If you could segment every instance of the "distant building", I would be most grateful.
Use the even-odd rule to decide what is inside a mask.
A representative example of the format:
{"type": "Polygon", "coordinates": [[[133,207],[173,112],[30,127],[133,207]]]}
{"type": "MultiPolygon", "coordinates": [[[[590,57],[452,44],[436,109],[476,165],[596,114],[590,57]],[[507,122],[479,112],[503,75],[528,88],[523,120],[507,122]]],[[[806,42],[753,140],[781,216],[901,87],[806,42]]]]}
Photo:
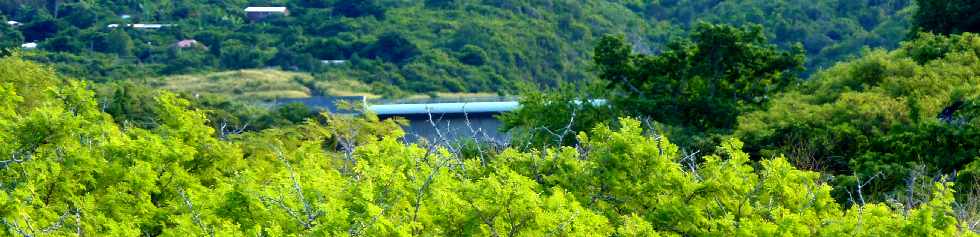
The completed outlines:
{"type": "Polygon", "coordinates": [[[158,29],[166,27],[171,27],[175,25],[171,24],[132,24],[131,27],[138,29],[158,29]]]}
{"type": "Polygon", "coordinates": [[[34,42],[29,42],[31,43],[25,43],[21,45],[21,48],[26,49],[36,49],[38,45],[34,42]]]}
{"type": "Polygon", "coordinates": [[[321,63],[328,65],[336,65],[345,64],[349,61],[345,60],[321,60],[321,63]]]}
{"type": "Polygon", "coordinates": [[[15,27],[23,25],[21,24],[23,23],[16,21],[14,21],[10,20],[12,21],[7,21],[6,23],[11,26],[15,27]]]}
{"type": "Polygon", "coordinates": [[[166,27],[172,27],[176,25],[172,24],[127,24],[123,25],[117,24],[109,24],[108,23],[107,28],[117,28],[121,26],[130,27],[136,29],[160,29],[166,27]]]}
{"type": "Polygon", "coordinates": [[[288,15],[289,13],[286,7],[249,7],[244,10],[246,12],[246,16],[252,21],[259,21],[270,16],[275,15],[288,15]]]}
{"type": "Polygon", "coordinates": [[[124,19],[130,19],[131,17],[131,15],[125,14],[119,16],[121,17],[119,18],[124,19]]]}
{"type": "Polygon", "coordinates": [[[201,47],[207,49],[207,46],[204,45],[198,41],[197,41],[193,39],[187,39],[179,41],[173,45],[175,46],[174,47],[183,49],[184,48],[201,47]]]}

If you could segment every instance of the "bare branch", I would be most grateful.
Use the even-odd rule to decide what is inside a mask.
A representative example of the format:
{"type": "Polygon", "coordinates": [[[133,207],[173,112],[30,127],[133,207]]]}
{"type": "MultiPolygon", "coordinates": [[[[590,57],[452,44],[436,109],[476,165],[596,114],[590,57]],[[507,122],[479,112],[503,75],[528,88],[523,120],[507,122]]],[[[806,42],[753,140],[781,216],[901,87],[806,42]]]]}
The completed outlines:
{"type": "Polygon", "coordinates": [[[66,218],[70,213],[70,208],[69,210],[65,210],[65,211],[58,219],[58,220],[53,223],[49,226],[41,230],[42,233],[47,234],[57,230],[63,227],[64,222],[66,218]]]}
{"type": "Polygon", "coordinates": [[[213,228],[208,227],[205,223],[201,220],[199,212],[195,210],[192,202],[190,198],[186,195],[185,191],[182,187],[178,187],[178,191],[179,195],[183,198],[184,202],[188,209],[191,213],[193,222],[199,226],[202,230],[210,236],[213,237],[215,236],[213,228]]]}
{"type": "Polygon", "coordinates": [[[10,222],[6,220],[8,219],[3,219],[2,221],[5,226],[21,236],[26,237],[31,237],[32,235],[28,233],[22,228],[20,226],[18,222],[17,224],[17,221],[10,222]]]}
{"type": "Polygon", "coordinates": [[[4,160],[0,161],[0,168],[5,168],[11,164],[14,163],[22,163],[28,161],[32,158],[32,154],[28,152],[29,153],[25,153],[20,151],[16,151],[11,154],[11,158],[7,160],[4,160]]]}
{"type": "Polygon", "coordinates": [[[313,206],[304,196],[304,192],[293,169],[283,153],[278,147],[274,147],[274,151],[278,159],[283,162],[289,172],[292,183],[293,190],[296,194],[297,198],[303,205],[303,211],[306,219],[301,222],[305,228],[309,229],[313,227],[313,223],[322,213],[318,211],[314,210],[313,206]]]}

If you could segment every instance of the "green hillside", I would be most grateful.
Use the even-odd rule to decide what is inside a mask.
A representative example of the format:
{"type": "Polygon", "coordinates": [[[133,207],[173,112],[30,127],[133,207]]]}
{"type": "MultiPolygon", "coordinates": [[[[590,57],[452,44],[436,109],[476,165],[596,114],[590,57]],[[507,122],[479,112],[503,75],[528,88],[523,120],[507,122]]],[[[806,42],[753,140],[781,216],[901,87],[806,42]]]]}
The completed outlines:
{"type": "Polygon", "coordinates": [[[0,44],[13,47],[25,42],[37,42],[41,50],[30,53],[27,58],[55,65],[63,73],[91,80],[102,81],[213,71],[273,67],[353,79],[375,87],[388,86],[388,97],[402,95],[398,90],[413,92],[443,91],[450,92],[513,92],[523,83],[547,87],[566,81],[581,81],[591,78],[591,48],[599,37],[607,34],[624,35],[640,53],[658,53],[669,39],[683,35],[699,21],[737,24],[761,24],[772,41],[787,49],[800,42],[808,55],[807,66],[812,69],[827,67],[837,60],[859,54],[864,47],[894,47],[905,37],[911,14],[909,0],[836,0],[815,2],[798,0],[763,1],[671,0],[658,1],[486,0],[438,0],[416,1],[384,0],[335,1],[329,0],[261,1],[221,1],[215,4],[192,1],[0,1],[1,18],[22,22],[19,26],[0,25],[0,44]],[[283,6],[289,9],[289,16],[275,16],[256,21],[249,20],[243,10],[246,6],[283,6]],[[124,25],[139,23],[174,24],[155,29],[138,29],[124,25]],[[181,40],[195,40],[199,43],[183,48],[174,45],[181,40]],[[324,64],[320,60],[346,60],[336,64],[324,64]],[[108,28],[108,24],[120,24],[119,28],[108,28]]]}
{"type": "Polygon", "coordinates": [[[460,151],[444,143],[434,150],[400,141],[405,134],[394,120],[381,120],[369,114],[363,116],[323,115],[320,119],[253,132],[229,135],[224,127],[212,128],[205,111],[189,108],[191,102],[161,92],[149,106],[155,110],[155,128],[141,128],[115,122],[98,104],[83,82],[62,78],[40,65],[14,57],[0,57],[0,120],[0,208],[0,236],[517,236],[783,236],[978,236],[971,225],[978,219],[968,212],[971,198],[955,199],[953,183],[927,182],[915,189],[924,197],[909,198],[909,207],[896,202],[837,202],[830,193],[844,189],[829,186],[820,173],[796,169],[785,157],[753,161],[738,139],[727,139],[716,154],[706,156],[694,168],[681,148],[660,136],[646,136],[639,120],[624,118],[619,129],[601,125],[578,137],[583,148],[550,146],[541,151],[510,148],[502,151],[470,147],[460,151]]]}
{"type": "Polygon", "coordinates": [[[172,91],[196,94],[200,93],[226,95],[231,95],[237,99],[247,98],[260,99],[289,98],[303,98],[311,96],[310,89],[304,86],[302,82],[313,80],[308,74],[292,73],[268,70],[242,70],[198,75],[185,75],[160,78],[152,84],[159,83],[159,88],[172,91]]]}
{"type": "Polygon", "coordinates": [[[258,0],[254,1],[124,0],[0,0],[0,145],[0,236],[162,236],[583,236],[643,237],[660,236],[980,236],[980,0],[609,0],[258,0]],[[276,98],[364,95],[370,104],[405,108],[398,117],[379,107],[342,103],[328,112],[318,103],[269,103],[276,98]],[[519,98],[518,103],[416,105],[435,97],[447,102],[519,98]],[[428,116],[408,111],[424,108],[428,116]]]}

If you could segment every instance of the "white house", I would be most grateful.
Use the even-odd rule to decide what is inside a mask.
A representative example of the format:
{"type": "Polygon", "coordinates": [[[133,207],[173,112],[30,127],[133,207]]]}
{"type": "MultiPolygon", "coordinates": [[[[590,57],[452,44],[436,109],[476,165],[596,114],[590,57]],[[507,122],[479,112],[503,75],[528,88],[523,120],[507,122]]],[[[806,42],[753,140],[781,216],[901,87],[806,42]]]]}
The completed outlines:
{"type": "Polygon", "coordinates": [[[171,27],[176,25],[172,24],[127,24],[123,25],[117,24],[109,24],[108,23],[107,28],[117,28],[121,26],[130,27],[137,29],[160,29],[166,27],[171,27]]]}
{"type": "Polygon", "coordinates": [[[205,49],[209,48],[198,41],[193,39],[186,39],[176,42],[173,46],[177,48],[183,49],[185,48],[200,47],[204,49],[205,49]]]}
{"type": "Polygon", "coordinates": [[[321,60],[321,63],[329,65],[337,65],[344,64],[348,62],[347,60],[321,60]]]}
{"type": "Polygon", "coordinates": [[[165,27],[170,27],[175,25],[171,24],[132,24],[132,27],[138,29],[159,29],[165,27]]]}
{"type": "Polygon", "coordinates": [[[21,45],[21,48],[29,50],[32,49],[36,49],[38,45],[34,42],[29,42],[31,43],[25,43],[21,45]]]}
{"type": "Polygon", "coordinates": [[[263,19],[272,15],[288,15],[289,13],[287,7],[247,7],[244,11],[246,12],[246,16],[252,21],[258,21],[263,19]]]}
{"type": "Polygon", "coordinates": [[[23,25],[21,24],[23,23],[16,21],[14,21],[10,20],[12,21],[7,21],[6,23],[11,26],[15,27],[23,25]]]}

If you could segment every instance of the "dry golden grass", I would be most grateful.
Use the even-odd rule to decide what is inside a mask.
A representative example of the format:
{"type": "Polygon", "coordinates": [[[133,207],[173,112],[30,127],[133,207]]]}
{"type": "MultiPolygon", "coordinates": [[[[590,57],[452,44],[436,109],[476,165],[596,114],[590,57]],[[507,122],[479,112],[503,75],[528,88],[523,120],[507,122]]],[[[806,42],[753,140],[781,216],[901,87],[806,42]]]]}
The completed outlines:
{"type": "Polygon", "coordinates": [[[381,96],[369,92],[372,88],[368,85],[358,81],[347,79],[340,79],[342,80],[320,81],[315,83],[315,87],[326,94],[336,96],[364,96],[369,99],[376,99],[381,97],[381,96]]]}
{"type": "Polygon", "coordinates": [[[303,98],[310,97],[313,93],[312,89],[305,86],[311,84],[315,85],[315,89],[334,96],[347,96],[358,95],[370,98],[379,98],[380,96],[369,93],[370,87],[362,83],[351,80],[327,81],[320,81],[312,83],[315,79],[309,73],[290,72],[268,69],[250,69],[248,70],[240,70],[198,74],[170,76],[156,79],[152,84],[159,88],[181,93],[222,95],[241,100],[265,100],[281,98],[303,98]]]}
{"type": "MultiPolygon", "coordinates": [[[[209,73],[172,76],[154,79],[150,84],[159,88],[181,93],[221,95],[238,100],[266,100],[288,98],[306,98],[311,96],[314,90],[321,92],[329,96],[364,96],[369,99],[381,99],[379,95],[371,93],[372,89],[370,85],[353,79],[340,77],[328,80],[316,79],[308,73],[291,72],[269,69],[249,69],[243,70],[228,71],[209,73]],[[314,88],[309,88],[304,85],[310,85],[314,88]]],[[[498,96],[493,93],[451,93],[439,92],[434,94],[440,98],[451,99],[460,98],[491,97],[498,96]]],[[[417,99],[423,100],[431,98],[429,94],[415,94],[402,99],[410,100],[417,99]]]]}
{"type": "Polygon", "coordinates": [[[276,70],[238,70],[203,74],[182,75],[159,78],[160,88],[177,92],[196,94],[216,94],[228,96],[237,99],[255,99],[298,98],[308,97],[312,94],[310,90],[300,82],[312,80],[311,75],[303,73],[287,72],[276,70]]]}

